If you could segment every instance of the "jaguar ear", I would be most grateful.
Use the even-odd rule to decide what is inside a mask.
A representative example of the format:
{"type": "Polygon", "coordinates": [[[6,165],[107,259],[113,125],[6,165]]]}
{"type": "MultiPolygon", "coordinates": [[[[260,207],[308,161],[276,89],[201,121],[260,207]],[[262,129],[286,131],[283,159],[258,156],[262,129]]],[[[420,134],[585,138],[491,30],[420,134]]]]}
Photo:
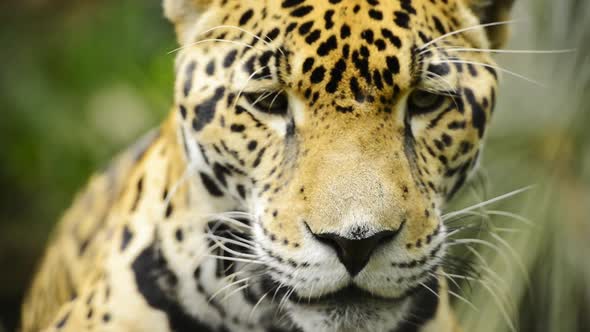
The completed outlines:
{"type": "Polygon", "coordinates": [[[191,31],[198,23],[198,19],[203,12],[205,12],[213,0],[163,0],[164,15],[174,24],[178,40],[181,45],[185,44],[187,41],[187,36],[189,36],[191,31]]]}
{"type": "MultiPolygon", "coordinates": [[[[472,10],[479,18],[481,24],[485,24],[510,20],[512,8],[515,0],[468,0],[469,5],[472,10]]],[[[509,24],[501,24],[492,26],[486,27],[487,36],[491,47],[496,49],[504,46],[509,38],[510,30],[509,24]]]]}

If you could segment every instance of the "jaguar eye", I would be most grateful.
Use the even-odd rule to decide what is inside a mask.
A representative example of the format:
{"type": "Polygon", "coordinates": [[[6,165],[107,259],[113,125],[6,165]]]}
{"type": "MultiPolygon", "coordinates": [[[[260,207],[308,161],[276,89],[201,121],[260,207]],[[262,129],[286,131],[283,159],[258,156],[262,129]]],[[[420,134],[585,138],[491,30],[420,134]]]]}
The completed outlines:
{"type": "Polygon", "coordinates": [[[414,90],[410,95],[408,99],[408,105],[409,111],[413,114],[422,114],[434,111],[438,108],[445,102],[446,96],[439,94],[432,93],[424,90],[414,90]]]}
{"type": "Polygon", "coordinates": [[[282,91],[278,92],[248,93],[243,94],[247,101],[255,108],[262,113],[266,113],[276,115],[286,115],[288,110],[289,103],[288,102],[288,98],[286,93],[282,91]]]}

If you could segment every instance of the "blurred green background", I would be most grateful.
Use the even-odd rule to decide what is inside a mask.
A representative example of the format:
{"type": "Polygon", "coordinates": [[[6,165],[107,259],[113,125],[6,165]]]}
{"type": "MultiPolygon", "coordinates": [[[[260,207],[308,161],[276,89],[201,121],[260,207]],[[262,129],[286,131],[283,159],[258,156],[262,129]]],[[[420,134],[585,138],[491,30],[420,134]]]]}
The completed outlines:
{"type": "MultiPolygon", "coordinates": [[[[113,155],[163,118],[171,104],[173,55],[167,53],[176,46],[172,29],[162,17],[159,0],[131,0],[76,1],[58,0],[3,0],[0,5],[0,330],[13,331],[18,321],[20,301],[50,231],[62,211],[93,170],[105,164],[113,155]]],[[[534,189],[480,212],[492,217],[484,220],[502,239],[485,233],[475,234],[494,243],[507,254],[508,262],[485,246],[474,246],[490,266],[483,266],[485,285],[474,282],[460,291],[477,309],[456,301],[466,331],[509,331],[510,321],[518,331],[590,331],[590,2],[586,0],[518,0],[514,15],[518,20],[508,49],[578,49],[575,53],[547,55],[535,54],[505,54],[497,56],[501,66],[541,82],[543,87],[504,74],[500,99],[479,175],[449,209],[462,207],[529,185],[535,185],[534,189]],[[533,226],[527,226],[513,217],[506,216],[506,211],[531,220],[533,226]]]]}

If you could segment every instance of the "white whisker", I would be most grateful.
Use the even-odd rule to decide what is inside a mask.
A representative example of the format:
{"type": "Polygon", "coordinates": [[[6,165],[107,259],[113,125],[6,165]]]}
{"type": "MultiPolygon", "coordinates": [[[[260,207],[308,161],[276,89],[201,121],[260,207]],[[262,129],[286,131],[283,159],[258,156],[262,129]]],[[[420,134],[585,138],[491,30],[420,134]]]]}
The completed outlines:
{"type": "Polygon", "coordinates": [[[533,226],[533,222],[529,219],[524,217],[517,214],[504,211],[494,210],[486,210],[486,213],[490,215],[495,215],[508,217],[514,219],[523,223],[527,225],[528,226],[533,226]]]}
{"type": "Polygon", "coordinates": [[[520,271],[522,274],[525,280],[525,282],[528,288],[532,291],[531,286],[531,281],[525,265],[518,255],[514,249],[507,241],[503,239],[495,233],[491,233],[491,236],[495,239],[506,248],[521,271],[520,271]]]}
{"type": "Polygon", "coordinates": [[[208,238],[212,240],[217,244],[225,251],[230,253],[234,255],[246,258],[258,258],[258,255],[242,253],[227,247],[219,240],[215,237],[208,236],[208,238]]]}
{"type": "Polygon", "coordinates": [[[479,239],[458,239],[456,240],[452,240],[449,244],[449,246],[452,246],[468,244],[479,244],[485,246],[494,250],[503,259],[506,266],[510,266],[509,261],[510,261],[506,255],[506,253],[499,247],[491,242],[479,239]]]}
{"type": "MultiPolygon", "coordinates": [[[[457,293],[447,288],[447,292],[451,295],[465,303],[471,307],[474,311],[479,312],[479,310],[473,303],[457,293]]],[[[458,286],[458,284],[451,275],[445,273],[441,271],[441,272],[446,278],[451,280],[460,290],[462,288],[458,286]]]]}
{"type": "Polygon", "coordinates": [[[513,191],[496,197],[474,205],[464,208],[460,210],[448,213],[442,216],[443,220],[448,220],[448,219],[462,214],[465,212],[471,211],[492,204],[506,199],[514,196],[529,190],[535,186],[528,186],[523,188],[519,189],[513,191]]]}
{"type": "Polygon", "coordinates": [[[213,300],[215,297],[225,290],[235,285],[243,283],[248,281],[248,280],[252,279],[252,277],[248,277],[246,278],[240,279],[237,281],[232,282],[219,289],[210,296],[208,300],[209,302],[213,300]]]}
{"type": "Polygon", "coordinates": [[[270,292],[269,290],[262,295],[253,307],[250,312],[248,320],[249,321],[251,322],[254,314],[255,312],[258,307],[270,292]]]}
{"type": "Polygon", "coordinates": [[[206,39],[187,44],[172,50],[167,53],[171,54],[185,49],[191,47],[204,43],[209,42],[219,42],[233,44],[243,46],[248,48],[253,49],[259,52],[263,52],[263,50],[257,48],[250,45],[246,43],[237,41],[222,39],[214,38],[210,38],[212,39],[206,39]]]}
{"type": "Polygon", "coordinates": [[[491,49],[470,48],[456,47],[438,47],[434,49],[453,52],[465,52],[486,53],[509,54],[545,54],[549,55],[554,54],[562,54],[573,53],[577,52],[577,49],[571,49],[549,50],[513,50],[491,49]]]}
{"type": "MultiPolygon", "coordinates": [[[[259,36],[247,30],[237,26],[227,25],[220,25],[215,27],[214,27],[207,30],[202,33],[203,34],[219,29],[225,28],[234,29],[243,32],[260,41],[270,48],[273,48],[273,46],[270,42],[274,41],[269,38],[268,39],[269,41],[263,39],[259,36]]],[[[281,54],[281,55],[285,56],[285,55],[281,48],[279,46],[277,49],[281,54]]]]}
{"type": "Polygon", "coordinates": [[[449,37],[455,35],[465,32],[481,28],[511,24],[519,22],[521,20],[508,20],[506,21],[502,21],[480,24],[464,28],[450,32],[434,39],[426,43],[420,47],[420,50],[424,50],[431,45],[436,43],[449,37]]]}
{"type": "Polygon", "coordinates": [[[528,82],[544,88],[546,88],[546,86],[539,82],[525,76],[501,67],[481,62],[461,60],[442,60],[441,63],[453,63],[468,64],[477,65],[494,69],[524,80],[528,82]]]}
{"type": "Polygon", "coordinates": [[[257,248],[247,243],[242,242],[237,240],[230,239],[225,237],[219,236],[212,234],[207,234],[207,237],[213,239],[219,240],[221,242],[225,242],[234,244],[247,249],[255,250],[257,248]]]}
{"type": "Polygon", "coordinates": [[[209,254],[204,257],[214,258],[220,260],[224,260],[228,261],[239,262],[257,264],[261,265],[268,266],[268,263],[262,261],[249,259],[245,259],[234,257],[229,257],[209,254]]]}
{"type": "Polygon", "coordinates": [[[234,295],[241,291],[242,290],[250,286],[248,285],[250,284],[246,284],[242,286],[237,288],[224,296],[225,297],[221,299],[221,302],[224,302],[234,295]]]}
{"type": "Polygon", "coordinates": [[[244,85],[237,95],[232,108],[235,109],[240,98],[245,89],[252,78],[261,71],[266,69],[269,66],[264,66],[255,71],[249,76],[244,85]]]}

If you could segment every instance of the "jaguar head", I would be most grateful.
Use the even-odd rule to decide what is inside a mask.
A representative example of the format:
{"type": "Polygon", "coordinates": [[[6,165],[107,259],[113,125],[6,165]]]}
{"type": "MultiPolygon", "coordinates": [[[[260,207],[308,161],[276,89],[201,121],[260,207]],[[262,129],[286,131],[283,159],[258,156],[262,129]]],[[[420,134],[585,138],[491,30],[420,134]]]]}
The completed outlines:
{"type": "Polygon", "coordinates": [[[512,1],[497,0],[480,4],[472,0],[445,0],[437,1],[317,0],[247,1],[239,0],[165,0],[166,15],[175,25],[181,48],[177,57],[175,98],[178,123],[189,161],[197,160],[206,167],[198,176],[213,199],[228,202],[253,215],[251,238],[258,261],[264,262],[264,282],[267,291],[284,295],[282,306],[295,323],[305,331],[367,329],[377,331],[394,328],[408,318],[416,299],[427,289],[436,292],[439,270],[444,267],[447,231],[441,220],[441,208],[460,189],[477,163],[483,141],[494,108],[498,75],[487,49],[499,47],[506,37],[505,25],[493,22],[505,20],[512,1]]]}

